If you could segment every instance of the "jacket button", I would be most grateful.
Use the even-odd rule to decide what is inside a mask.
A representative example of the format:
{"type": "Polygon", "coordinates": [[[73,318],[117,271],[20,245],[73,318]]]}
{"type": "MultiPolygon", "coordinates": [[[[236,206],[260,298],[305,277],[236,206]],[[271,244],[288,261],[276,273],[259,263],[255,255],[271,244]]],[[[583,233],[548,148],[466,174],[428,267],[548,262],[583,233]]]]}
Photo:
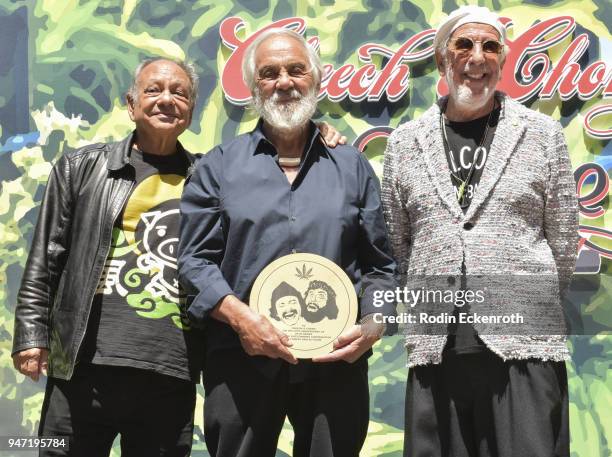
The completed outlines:
{"type": "Polygon", "coordinates": [[[464,229],[466,230],[470,230],[475,226],[472,223],[468,222],[466,222],[463,226],[464,229]]]}

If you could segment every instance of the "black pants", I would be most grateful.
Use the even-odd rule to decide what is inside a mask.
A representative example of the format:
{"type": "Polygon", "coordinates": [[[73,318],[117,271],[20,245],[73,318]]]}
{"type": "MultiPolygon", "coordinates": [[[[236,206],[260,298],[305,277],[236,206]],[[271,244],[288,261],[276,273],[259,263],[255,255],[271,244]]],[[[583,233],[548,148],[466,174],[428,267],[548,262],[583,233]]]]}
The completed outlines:
{"type": "Polygon", "coordinates": [[[515,360],[505,362],[490,351],[481,353],[443,357],[442,364],[415,367],[409,370],[406,400],[406,425],[404,457],[569,457],[569,418],[566,368],[564,362],[543,362],[532,359],[523,361],[515,360]]]}
{"type": "Polygon", "coordinates": [[[48,378],[39,431],[40,436],[70,436],[70,451],[61,451],[48,449],[40,451],[40,456],[108,457],[116,435],[121,434],[121,457],[188,456],[191,450],[193,427],[193,414],[195,403],[195,385],[190,382],[140,369],[119,367],[88,365],[79,368],[70,381],[48,378]]]}
{"type": "Polygon", "coordinates": [[[204,380],[206,394],[204,412],[205,439],[209,453],[214,457],[273,457],[276,453],[278,438],[286,416],[294,428],[293,457],[357,457],[365,440],[369,419],[369,401],[366,359],[355,364],[339,363],[324,367],[325,376],[310,377],[293,382],[288,364],[284,363],[273,379],[263,375],[241,349],[216,351],[207,358],[204,380]]]}

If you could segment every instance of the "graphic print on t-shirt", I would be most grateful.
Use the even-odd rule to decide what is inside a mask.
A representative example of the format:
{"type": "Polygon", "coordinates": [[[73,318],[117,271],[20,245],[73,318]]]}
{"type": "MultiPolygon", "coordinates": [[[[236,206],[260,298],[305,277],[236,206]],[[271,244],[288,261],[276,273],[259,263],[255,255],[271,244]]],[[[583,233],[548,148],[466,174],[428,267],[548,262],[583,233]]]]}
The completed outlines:
{"type": "Polygon", "coordinates": [[[79,352],[80,361],[102,365],[124,366],[146,370],[187,380],[198,380],[198,365],[203,348],[201,332],[189,325],[184,308],[184,295],[178,283],[177,254],[179,227],[179,204],[189,164],[186,155],[156,156],[133,149],[130,156],[130,167],[125,173],[133,172],[132,190],[114,224],[111,245],[92,305],[83,342],[79,352]]]}
{"type": "MultiPolygon", "coordinates": [[[[470,183],[466,185],[466,200],[471,201],[478,187],[479,182],[479,178],[487,158],[488,152],[487,148],[483,146],[469,145],[465,145],[459,149],[458,153],[452,150],[448,157],[449,161],[449,167],[453,173],[463,179],[467,178],[472,165],[474,169],[470,183]],[[476,159],[476,163],[472,162],[476,159]]],[[[453,185],[456,196],[459,192],[459,181],[453,178],[453,185]]]]}
{"type": "Polygon", "coordinates": [[[115,302],[120,296],[138,316],[155,319],[170,318],[178,328],[185,329],[187,321],[180,311],[179,302],[183,299],[179,287],[177,269],[178,228],[179,220],[179,203],[185,177],[175,174],[155,174],[146,178],[135,187],[127,202],[122,216],[114,228],[112,246],[96,293],[112,297],[115,302]]]}
{"type": "Polygon", "coordinates": [[[459,197],[462,184],[464,185],[463,198],[461,202],[462,210],[466,212],[477,190],[488,156],[494,132],[498,121],[500,111],[498,107],[490,115],[464,122],[444,120],[445,138],[445,151],[451,177],[451,181],[457,198],[459,197]]]}

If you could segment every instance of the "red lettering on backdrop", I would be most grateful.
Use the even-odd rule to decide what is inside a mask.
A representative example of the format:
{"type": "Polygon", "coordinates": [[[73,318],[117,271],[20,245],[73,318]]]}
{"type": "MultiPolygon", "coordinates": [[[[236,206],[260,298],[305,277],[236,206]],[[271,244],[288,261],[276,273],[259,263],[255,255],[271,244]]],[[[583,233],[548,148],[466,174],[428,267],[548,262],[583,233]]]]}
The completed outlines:
{"type": "MultiPolygon", "coordinates": [[[[534,25],[513,41],[507,40],[510,51],[507,55],[500,83],[497,87],[511,97],[521,102],[526,101],[538,92],[549,73],[551,66],[550,58],[543,52],[565,39],[575,28],[574,19],[568,16],[562,16],[543,21],[534,25]],[[519,69],[523,81],[517,81],[515,74],[519,69]],[[539,75],[535,77],[535,71],[538,66],[543,67],[539,75]],[[527,59],[521,69],[521,63],[527,59]]],[[[508,27],[511,23],[506,18],[508,27]]]]}
{"type": "Polygon", "coordinates": [[[346,96],[346,92],[350,81],[355,72],[355,67],[351,64],[347,64],[334,71],[333,70],[322,84],[322,85],[326,85],[327,96],[333,101],[338,101],[344,99],[346,96]]]}
{"type": "MultiPolygon", "coordinates": [[[[612,71],[604,61],[599,60],[582,69],[578,62],[590,45],[588,34],[580,34],[572,40],[557,63],[553,63],[545,51],[565,40],[575,31],[576,23],[572,16],[559,16],[535,24],[514,40],[507,40],[509,49],[498,88],[520,102],[524,102],[537,95],[546,100],[558,94],[562,100],[568,100],[577,94],[583,100],[592,99],[600,90],[604,98],[612,96],[612,71]]],[[[326,63],[319,98],[326,97],[333,101],[339,101],[348,97],[351,101],[358,102],[366,99],[373,102],[379,101],[384,94],[391,103],[398,100],[409,90],[410,63],[426,60],[433,55],[432,41],[436,30],[430,29],[411,36],[395,51],[380,44],[366,43],[357,49],[359,61],[366,65],[356,68],[351,64],[342,65],[337,69],[326,63]],[[374,55],[382,56],[387,59],[385,66],[379,70],[371,62],[374,55]]],[[[262,31],[275,27],[285,27],[302,34],[307,26],[303,18],[289,18],[277,21],[255,32],[243,41],[237,37],[238,31],[244,27],[244,21],[236,16],[223,21],[220,28],[220,34],[224,44],[233,51],[223,70],[221,82],[227,99],[234,104],[246,104],[250,98],[250,92],[240,77],[242,60],[246,48],[262,31]]],[[[588,134],[600,138],[612,138],[612,129],[595,129],[591,124],[593,119],[610,113],[610,104],[591,108],[585,115],[585,128],[588,134]]],[[[445,81],[440,79],[437,86],[438,95],[445,95],[448,91],[445,81]]],[[[318,44],[318,37],[311,37],[308,42],[316,48],[318,44]]],[[[511,27],[513,22],[508,18],[501,18],[506,27],[511,27]]]]}
{"type": "Polygon", "coordinates": [[[348,87],[348,91],[351,101],[358,102],[366,98],[368,92],[368,88],[376,75],[376,66],[372,64],[366,64],[356,71],[354,76],[350,82],[348,87]]]}
{"type": "Polygon", "coordinates": [[[566,100],[572,97],[577,90],[577,82],[582,70],[577,62],[588,47],[588,38],[584,33],[574,40],[566,50],[560,60],[547,77],[539,96],[541,98],[547,99],[552,98],[555,92],[559,93],[561,99],[566,100]]]}
{"type": "Polygon", "coordinates": [[[597,218],[601,216],[605,213],[605,209],[602,203],[608,194],[610,184],[610,180],[606,171],[600,164],[591,162],[580,165],[574,172],[574,178],[576,182],[576,192],[581,216],[588,218],[597,218]],[[588,191],[585,191],[585,183],[590,177],[594,182],[589,185],[588,191]]]}
{"type": "Polygon", "coordinates": [[[602,61],[596,61],[587,67],[584,71],[578,83],[578,94],[581,99],[586,100],[590,99],[605,83],[606,77],[606,64],[602,61]]]}
{"type": "MultiPolygon", "coordinates": [[[[413,62],[422,60],[434,54],[432,45],[424,49],[419,49],[423,44],[433,40],[435,34],[435,30],[426,30],[415,35],[407,40],[391,57],[376,80],[374,81],[367,99],[371,101],[379,101],[385,91],[389,101],[393,102],[399,100],[405,93],[409,89],[408,80],[410,72],[408,65],[401,63],[404,61],[413,62]]],[[[385,49],[379,46],[377,47],[366,44],[364,52],[368,54],[370,62],[372,54],[380,54],[385,55],[385,49]]]]}
{"type": "MultiPolygon", "coordinates": [[[[607,197],[610,184],[609,176],[605,169],[598,163],[583,163],[574,172],[574,178],[577,184],[576,189],[581,216],[590,219],[595,219],[605,215],[605,201],[607,197]],[[588,190],[583,189],[587,180],[591,180],[588,190]]],[[[601,265],[601,257],[612,259],[612,250],[604,246],[603,240],[612,241],[612,232],[602,227],[581,224],[579,227],[580,239],[578,251],[579,255],[575,272],[588,274],[599,273],[601,265]]]]}
{"type": "MultiPolygon", "coordinates": [[[[608,119],[612,118],[612,104],[604,104],[606,105],[597,106],[593,108],[585,115],[584,120],[584,126],[586,130],[589,135],[595,138],[602,139],[608,139],[612,138],[612,127],[605,129],[599,129],[593,126],[593,122],[594,118],[603,117],[608,114],[608,119]]],[[[612,125],[612,121],[611,123],[608,125],[612,125]]]]}

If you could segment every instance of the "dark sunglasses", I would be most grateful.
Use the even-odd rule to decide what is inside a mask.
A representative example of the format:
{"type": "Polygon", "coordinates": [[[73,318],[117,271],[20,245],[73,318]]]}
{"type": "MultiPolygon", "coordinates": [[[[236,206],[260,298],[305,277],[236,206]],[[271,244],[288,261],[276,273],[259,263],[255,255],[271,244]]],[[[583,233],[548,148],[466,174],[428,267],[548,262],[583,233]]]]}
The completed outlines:
{"type": "MultiPolygon", "coordinates": [[[[451,49],[458,52],[463,53],[467,53],[472,51],[475,45],[475,41],[467,37],[460,37],[451,41],[451,49]]],[[[496,40],[487,40],[483,42],[480,41],[483,53],[496,54],[501,54],[503,47],[502,43],[496,40]]]]}

